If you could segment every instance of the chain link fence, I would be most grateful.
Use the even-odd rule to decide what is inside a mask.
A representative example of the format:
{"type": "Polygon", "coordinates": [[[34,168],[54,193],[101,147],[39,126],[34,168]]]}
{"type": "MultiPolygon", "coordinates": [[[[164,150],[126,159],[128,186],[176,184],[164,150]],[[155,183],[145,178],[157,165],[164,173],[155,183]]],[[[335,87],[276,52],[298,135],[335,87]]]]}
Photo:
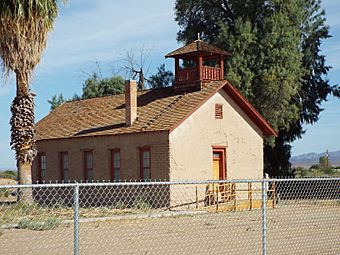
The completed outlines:
{"type": "Polygon", "coordinates": [[[220,254],[340,254],[340,178],[317,179],[274,179],[252,180],[201,181],[183,182],[130,182],[108,183],[82,183],[0,186],[0,254],[220,254]],[[28,198],[19,194],[29,194],[28,198]]]}

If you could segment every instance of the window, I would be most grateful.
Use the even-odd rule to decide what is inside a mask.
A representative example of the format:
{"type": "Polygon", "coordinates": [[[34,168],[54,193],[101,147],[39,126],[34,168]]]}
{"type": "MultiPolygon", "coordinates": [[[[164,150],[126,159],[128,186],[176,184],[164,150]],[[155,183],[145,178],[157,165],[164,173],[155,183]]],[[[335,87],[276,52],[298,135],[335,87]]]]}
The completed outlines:
{"type": "Polygon", "coordinates": [[[223,105],[221,104],[215,104],[215,118],[218,119],[223,119],[223,105]]]}
{"type": "Polygon", "coordinates": [[[121,161],[120,150],[118,149],[113,149],[115,150],[111,150],[111,180],[114,181],[119,181],[121,177],[120,178],[121,165],[121,161]]]}
{"type": "Polygon", "coordinates": [[[84,151],[84,155],[85,171],[85,181],[93,181],[93,152],[91,151],[84,151]]]}
{"type": "Polygon", "coordinates": [[[47,169],[46,164],[46,155],[44,154],[39,154],[38,159],[39,160],[38,165],[38,178],[39,182],[41,182],[46,179],[46,173],[47,169]]]}
{"type": "Polygon", "coordinates": [[[145,147],[140,149],[140,178],[144,180],[150,180],[151,178],[151,152],[149,147],[145,147]]]}
{"type": "Polygon", "coordinates": [[[61,179],[65,181],[69,181],[69,162],[68,153],[66,152],[61,152],[60,155],[60,165],[61,175],[61,179]]]}

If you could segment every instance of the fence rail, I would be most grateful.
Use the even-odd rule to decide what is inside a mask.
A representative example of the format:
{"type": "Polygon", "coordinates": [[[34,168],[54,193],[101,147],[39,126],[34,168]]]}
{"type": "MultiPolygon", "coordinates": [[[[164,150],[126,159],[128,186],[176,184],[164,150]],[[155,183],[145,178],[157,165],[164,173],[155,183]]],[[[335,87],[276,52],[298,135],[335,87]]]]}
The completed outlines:
{"type": "Polygon", "coordinates": [[[221,180],[217,181],[171,181],[96,183],[65,183],[22,185],[10,185],[0,186],[0,254],[121,254],[218,254],[340,254],[340,178],[315,178],[306,179],[221,180]],[[20,194],[31,194],[29,198],[17,199],[20,194]]]}

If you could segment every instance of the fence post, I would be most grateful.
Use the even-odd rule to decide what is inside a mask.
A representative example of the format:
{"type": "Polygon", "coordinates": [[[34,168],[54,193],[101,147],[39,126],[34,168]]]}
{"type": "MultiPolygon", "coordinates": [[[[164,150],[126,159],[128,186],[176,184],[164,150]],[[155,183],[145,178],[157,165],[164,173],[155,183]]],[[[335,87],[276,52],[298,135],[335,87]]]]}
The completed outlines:
{"type": "Polygon", "coordinates": [[[262,255],[266,255],[267,253],[267,207],[266,209],[267,201],[267,179],[263,178],[262,181],[262,255]]]}
{"type": "Polygon", "coordinates": [[[79,255],[79,185],[77,182],[74,188],[74,200],[73,204],[74,212],[74,255],[79,255]]]}
{"type": "Polygon", "coordinates": [[[196,209],[198,209],[198,189],[196,185],[195,189],[196,187],[196,209]]]}

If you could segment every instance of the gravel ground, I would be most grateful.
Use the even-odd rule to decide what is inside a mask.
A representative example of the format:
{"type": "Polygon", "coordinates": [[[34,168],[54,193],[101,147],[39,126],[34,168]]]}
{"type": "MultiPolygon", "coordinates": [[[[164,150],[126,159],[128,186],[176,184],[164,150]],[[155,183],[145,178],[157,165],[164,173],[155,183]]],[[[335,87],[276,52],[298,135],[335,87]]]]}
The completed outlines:
{"type": "MultiPolygon", "coordinates": [[[[252,210],[254,211],[209,213],[197,214],[147,218],[139,217],[138,219],[126,218],[109,219],[105,221],[97,221],[81,222],[79,231],[80,235],[80,254],[134,254],[138,255],[153,254],[261,254],[261,210],[252,210]]],[[[268,249],[268,255],[276,254],[329,254],[340,255],[340,203],[327,204],[323,205],[307,203],[280,204],[276,209],[271,209],[267,211],[268,219],[267,233],[268,249]]],[[[11,229],[0,232],[0,254],[73,254],[73,224],[63,224],[53,230],[38,231],[23,229],[11,229]]]]}

